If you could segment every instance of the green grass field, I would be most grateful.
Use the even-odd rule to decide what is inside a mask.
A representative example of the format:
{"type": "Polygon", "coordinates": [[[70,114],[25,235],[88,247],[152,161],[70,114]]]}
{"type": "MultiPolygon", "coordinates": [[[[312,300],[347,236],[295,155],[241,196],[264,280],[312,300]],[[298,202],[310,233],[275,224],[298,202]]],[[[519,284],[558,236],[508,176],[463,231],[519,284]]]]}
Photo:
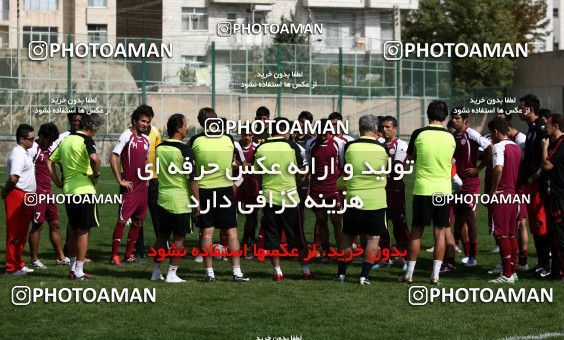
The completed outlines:
{"type": "MultiPolygon", "coordinates": [[[[513,287],[553,288],[554,303],[436,303],[417,307],[408,304],[408,286],[397,283],[402,269],[398,263],[392,268],[371,271],[371,286],[360,286],[357,282],[360,266],[349,267],[349,281],[343,284],[331,282],[331,277],[336,273],[336,264],[311,264],[317,279],[310,281],[301,281],[301,268],[296,261],[281,263],[286,279],[282,282],[273,282],[270,262],[242,261],[242,269],[253,280],[245,285],[231,282],[231,267],[228,261],[215,261],[217,282],[209,285],[203,282],[203,264],[194,262],[190,256],[186,258],[179,270],[179,276],[188,280],[184,285],[150,282],[151,259],[120,268],[108,265],[113,230],[118,212],[118,206],[102,205],[99,209],[101,225],[92,231],[89,255],[95,262],[86,266],[86,270],[97,277],[96,281],[79,282],[66,280],[67,268],[55,265],[55,254],[50,245],[46,225],[43,230],[39,255],[48,268],[23,277],[0,276],[0,338],[79,337],[96,338],[210,338],[251,339],[300,335],[303,339],[368,338],[499,338],[557,333],[564,339],[564,288],[549,281],[540,281],[524,272],[513,287]],[[26,306],[14,306],[11,302],[11,288],[18,285],[48,288],[76,287],[111,288],[133,287],[142,288],[157,288],[157,303],[37,303],[26,306]]],[[[478,266],[469,268],[459,265],[456,274],[442,277],[443,288],[473,287],[498,287],[488,283],[487,271],[499,261],[499,255],[488,254],[494,246],[493,238],[487,234],[486,211],[481,205],[478,209],[479,245],[478,266]]],[[[431,254],[423,251],[416,268],[414,284],[428,286],[432,261],[431,254]]],[[[109,168],[104,168],[98,187],[98,193],[117,193],[118,189],[109,168]]],[[[2,262],[5,254],[5,209],[0,208],[0,237],[2,262]]],[[[149,215],[145,224],[146,246],[153,245],[154,238],[149,215]]],[[[423,237],[422,248],[432,246],[432,234],[430,228],[423,237]]],[[[313,215],[308,212],[306,219],[308,239],[312,236],[313,215]]],[[[197,244],[197,233],[186,236],[188,249],[197,244]]],[[[530,265],[537,264],[532,239],[529,247],[530,265]]],[[[65,209],[60,205],[61,225],[66,225],[65,209]]],[[[411,195],[408,195],[408,218],[411,219],[411,195]]],[[[26,245],[25,258],[29,262],[29,251],[26,245]]],[[[3,182],[6,171],[4,167],[0,173],[3,182]]],[[[411,189],[411,178],[407,178],[409,193],[411,189]]]]}

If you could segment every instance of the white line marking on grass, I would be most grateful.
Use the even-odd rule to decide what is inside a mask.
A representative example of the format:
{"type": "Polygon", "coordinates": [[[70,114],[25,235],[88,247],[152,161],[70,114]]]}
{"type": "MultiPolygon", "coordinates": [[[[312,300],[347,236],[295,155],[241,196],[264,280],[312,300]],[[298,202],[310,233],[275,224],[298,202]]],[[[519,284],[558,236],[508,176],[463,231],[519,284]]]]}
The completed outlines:
{"type": "Polygon", "coordinates": [[[557,337],[564,336],[564,333],[545,333],[543,334],[538,335],[520,336],[513,336],[504,338],[501,340],[522,340],[541,339],[545,339],[553,337],[557,337]]]}

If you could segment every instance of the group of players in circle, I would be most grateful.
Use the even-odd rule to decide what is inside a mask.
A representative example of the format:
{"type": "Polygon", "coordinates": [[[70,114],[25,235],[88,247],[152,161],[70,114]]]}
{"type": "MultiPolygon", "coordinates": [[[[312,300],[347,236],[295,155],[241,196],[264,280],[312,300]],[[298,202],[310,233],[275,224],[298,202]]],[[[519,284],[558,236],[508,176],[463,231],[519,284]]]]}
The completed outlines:
{"type": "MultiPolygon", "coordinates": [[[[355,139],[343,133],[305,134],[286,135],[274,124],[271,132],[256,136],[244,130],[237,142],[228,133],[210,138],[204,131],[185,142],[188,129],[186,117],[180,113],[169,116],[166,126],[168,139],[162,138],[159,129],[151,124],[154,114],[150,105],[141,105],[131,114],[131,127],[122,133],[109,159],[113,174],[120,187],[121,202],[112,240],[111,264],[122,266],[124,262],[134,263],[145,256],[143,222],[149,209],[156,238],[154,249],[175,249],[178,254],[183,252],[185,237],[195,224],[199,229],[199,248],[212,249],[215,228],[219,228],[221,243],[235,255],[244,245],[250,248],[255,244],[266,251],[279,249],[282,242],[297,253],[305,281],[315,278],[308,261],[308,245],[304,231],[305,199],[309,196],[316,202],[324,201],[340,209],[344,200],[359,197],[364,205],[346,209],[343,214],[330,213],[324,208],[312,208],[315,217],[314,244],[324,251],[331,247],[328,224],[332,223],[335,243],[344,257],[338,260],[335,281],[344,282],[348,265],[353,261],[362,265],[359,284],[370,284],[369,273],[373,268],[388,267],[399,260],[405,272],[400,281],[411,284],[424,226],[433,226],[434,241],[431,283],[439,284],[439,275],[456,271],[455,258],[459,243],[463,246],[465,266],[477,266],[477,243],[476,203],[434,205],[431,196],[438,194],[480,194],[480,171],[486,168],[484,194],[497,195],[529,194],[531,198],[528,205],[494,203],[487,206],[489,226],[499,248],[501,263],[489,272],[500,275],[491,282],[512,283],[517,280],[517,270],[528,270],[527,215],[538,257],[538,265],[530,270],[540,278],[552,278],[562,283],[564,234],[561,213],[564,202],[564,160],[560,114],[541,115],[540,104],[536,96],[528,95],[520,99],[521,119],[530,124],[527,136],[509,125],[511,118],[501,107],[488,125],[489,135],[483,136],[469,126],[468,117],[460,110],[452,110],[446,129],[444,125],[449,115],[446,103],[438,100],[431,102],[427,109],[428,126],[414,131],[408,143],[398,137],[398,121],[392,116],[364,115],[358,119],[359,138],[355,139]],[[373,170],[385,167],[391,161],[392,165],[415,161],[411,231],[407,225],[404,179],[395,179],[394,171],[382,178],[363,172],[368,164],[373,170]],[[271,203],[258,211],[246,215],[240,243],[237,225],[237,206],[208,206],[214,197],[225,197],[228,201],[251,205],[256,203],[260,191],[271,203]],[[258,158],[268,168],[276,164],[283,170],[277,173],[244,174],[239,182],[231,180],[225,174],[242,166],[255,166],[258,158]],[[407,253],[407,258],[398,257],[374,262],[374,255],[378,250],[391,248],[391,237],[386,224],[391,219],[396,248],[407,253]],[[180,167],[187,162],[191,171],[181,173],[166,171],[172,163],[180,167]],[[129,229],[123,259],[119,254],[120,243],[127,225],[129,229]],[[355,246],[364,249],[363,255],[351,261],[350,252],[355,246]],[[343,182],[343,169],[346,164],[353,169],[351,178],[343,182]],[[290,164],[309,171],[302,174],[288,173],[290,164]],[[286,207],[289,195],[300,202],[299,206],[286,207]],[[191,196],[202,204],[191,209],[191,196]],[[159,168],[147,174],[147,164],[159,168]],[[206,173],[213,163],[218,169],[206,173]]],[[[46,268],[38,257],[39,234],[45,221],[49,224],[51,242],[57,254],[57,264],[69,265],[69,279],[86,280],[94,278],[83,270],[87,257],[90,229],[99,225],[96,204],[65,202],[68,219],[66,243],[62,246],[57,205],[43,201],[30,208],[23,202],[27,193],[52,194],[51,180],[68,195],[95,196],[101,163],[93,138],[102,123],[101,117],[78,108],[68,115],[70,130],[60,134],[54,123],[42,124],[36,141],[33,127],[23,123],[16,131],[17,144],[8,157],[8,179],[1,192],[5,201],[7,230],[6,275],[24,275],[35,270],[25,266],[22,256],[28,233],[33,268],[46,268]]],[[[177,275],[182,256],[171,256],[166,275],[161,275],[163,258],[154,257],[151,281],[186,282],[177,275]]],[[[250,281],[241,269],[240,256],[230,256],[234,282],[250,281]]],[[[214,282],[213,256],[195,258],[204,264],[205,282],[214,282]]],[[[197,120],[205,131],[207,119],[218,119],[215,109],[206,107],[199,110],[197,120]]],[[[270,256],[275,282],[284,280],[279,256],[270,256]]],[[[256,112],[256,120],[271,120],[269,109],[260,106],[256,112]]],[[[313,121],[313,115],[305,110],[297,117],[301,125],[313,121]]],[[[334,125],[344,117],[333,111],[322,123],[329,121],[334,125]]],[[[332,262],[327,256],[320,255],[322,262],[332,262]]],[[[288,120],[278,116],[275,121],[288,120]]]]}

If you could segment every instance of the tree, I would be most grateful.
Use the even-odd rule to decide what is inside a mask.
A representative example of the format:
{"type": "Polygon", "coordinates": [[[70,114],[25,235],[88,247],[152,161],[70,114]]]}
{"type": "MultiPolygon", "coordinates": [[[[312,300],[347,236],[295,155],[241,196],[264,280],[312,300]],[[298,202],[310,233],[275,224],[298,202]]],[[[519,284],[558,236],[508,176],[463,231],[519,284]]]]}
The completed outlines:
{"type": "Polygon", "coordinates": [[[520,43],[531,43],[537,38],[543,37],[549,34],[543,30],[549,25],[549,20],[546,16],[547,6],[546,1],[515,0],[515,6],[513,13],[518,34],[516,39],[520,43]]]}
{"type": "MultiPolygon", "coordinates": [[[[419,9],[408,14],[404,23],[403,35],[406,41],[410,41],[422,43],[454,43],[477,44],[490,43],[513,44],[531,41],[533,32],[547,26],[542,19],[543,15],[546,11],[546,5],[543,1],[531,6],[527,0],[474,0],[470,1],[456,0],[421,0],[419,9]]],[[[483,87],[504,87],[512,84],[514,61],[510,58],[481,58],[473,57],[459,58],[453,57],[453,85],[468,91],[483,87]]]]}
{"type": "MultiPolygon", "coordinates": [[[[308,40],[307,34],[296,32],[279,32],[274,36],[273,41],[274,43],[285,44],[292,44],[303,45],[307,44],[308,40]]],[[[297,26],[300,22],[296,20],[295,13],[292,11],[289,19],[282,16],[281,19],[281,25],[285,25],[288,27],[292,24],[297,26]]]]}

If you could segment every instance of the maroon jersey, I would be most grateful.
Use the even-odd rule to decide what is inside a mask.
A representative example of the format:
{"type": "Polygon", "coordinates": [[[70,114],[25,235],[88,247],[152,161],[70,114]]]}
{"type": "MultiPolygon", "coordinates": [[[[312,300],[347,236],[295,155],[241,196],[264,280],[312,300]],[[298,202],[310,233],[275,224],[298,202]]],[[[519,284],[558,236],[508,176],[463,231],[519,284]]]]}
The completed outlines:
{"type": "Polygon", "coordinates": [[[133,182],[133,187],[142,184],[147,185],[147,180],[142,179],[139,177],[147,177],[145,169],[149,151],[149,140],[147,136],[143,134],[137,135],[131,129],[122,133],[117,143],[112,152],[120,156],[122,168],[123,178],[124,180],[133,182]]]}
{"type": "Polygon", "coordinates": [[[250,145],[246,147],[241,146],[242,151],[246,162],[250,164],[254,155],[256,148],[256,146],[252,143],[250,143],[250,145]]]}
{"type": "MultiPolygon", "coordinates": [[[[251,142],[248,146],[244,147],[237,142],[235,142],[237,146],[238,143],[242,152],[243,157],[244,158],[240,160],[237,158],[241,158],[241,156],[236,156],[237,160],[241,162],[244,161],[249,164],[252,164],[252,161],[257,145],[251,142]]],[[[243,175],[243,179],[254,177],[256,177],[255,175],[246,173],[243,175]]],[[[233,176],[237,176],[239,173],[239,167],[235,167],[233,172],[233,176]]],[[[239,154],[237,151],[236,155],[239,154]]]]}
{"type": "Polygon", "coordinates": [[[485,150],[490,145],[490,141],[471,128],[466,128],[464,131],[456,132],[454,134],[456,146],[454,157],[456,161],[457,171],[458,176],[462,179],[463,183],[461,190],[463,192],[479,192],[480,180],[479,176],[469,177],[464,174],[465,170],[467,169],[476,167],[479,153],[479,148],[481,147],[485,150]]]}
{"type": "Polygon", "coordinates": [[[50,155],[52,150],[50,148],[44,149],[40,147],[37,143],[34,143],[33,147],[29,149],[28,153],[32,158],[35,165],[35,175],[37,187],[36,192],[44,191],[51,192],[51,178],[47,166],[47,160],[50,155]]]}
{"type": "Polygon", "coordinates": [[[498,165],[503,166],[503,169],[500,181],[497,188],[497,191],[501,191],[505,194],[512,194],[516,193],[516,186],[518,178],[521,159],[521,149],[516,143],[508,139],[506,139],[494,145],[493,152],[493,164],[494,169],[498,165]]]}
{"type": "Polygon", "coordinates": [[[311,193],[318,194],[323,194],[334,193],[338,191],[336,183],[340,176],[340,161],[344,145],[334,138],[330,138],[324,141],[316,140],[311,147],[312,167],[313,174],[311,175],[310,188],[311,193]],[[327,173],[326,179],[322,177],[327,173]]]}

